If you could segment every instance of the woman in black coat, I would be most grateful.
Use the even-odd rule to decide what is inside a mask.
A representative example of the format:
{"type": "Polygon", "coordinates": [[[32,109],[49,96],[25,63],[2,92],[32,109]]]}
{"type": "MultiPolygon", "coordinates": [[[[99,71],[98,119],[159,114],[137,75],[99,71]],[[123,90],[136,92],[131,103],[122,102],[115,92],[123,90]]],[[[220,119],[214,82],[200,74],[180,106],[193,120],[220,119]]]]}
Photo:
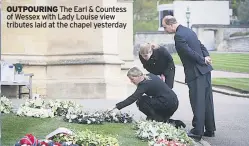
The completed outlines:
{"type": "Polygon", "coordinates": [[[111,111],[116,109],[120,110],[130,105],[135,102],[136,102],[138,109],[147,116],[147,120],[154,120],[159,122],[163,122],[174,123],[175,127],[184,127],[184,129],[186,125],[180,120],[176,120],[170,119],[171,117],[175,112],[178,108],[179,101],[178,100],[177,96],[174,91],[167,86],[164,82],[155,75],[151,73],[147,74],[143,74],[141,70],[140,71],[137,67],[133,67],[128,71],[127,75],[130,80],[133,84],[137,86],[137,88],[133,94],[131,95],[126,99],[116,104],[115,107],[110,110],[111,111]]]}
{"type": "Polygon", "coordinates": [[[169,119],[174,113],[178,108],[178,100],[177,96],[173,90],[169,88],[166,84],[155,75],[150,73],[148,74],[143,74],[137,67],[133,67],[128,71],[127,75],[131,82],[137,86],[137,88],[135,92],[130,96],[126,99],[121,102],[117,103],[115,107],[119,110],[120,110],[130,105],[136,101],[136,103],[140,111],[144,113],[147,117],[147,119],[149,119],[159,121],[168,121],[169,119]]]}
{"type": "Polygon", "coordinates": [[[174,83],[175,71],[175,67],[173,59],[169,52],[164,47],[150,44],[151,43],[146,43],[141,45],[140,44],[139,57],[139,58],[145,69],[149,72],[153,74],[158,75],[172,90],[174,83]]]}

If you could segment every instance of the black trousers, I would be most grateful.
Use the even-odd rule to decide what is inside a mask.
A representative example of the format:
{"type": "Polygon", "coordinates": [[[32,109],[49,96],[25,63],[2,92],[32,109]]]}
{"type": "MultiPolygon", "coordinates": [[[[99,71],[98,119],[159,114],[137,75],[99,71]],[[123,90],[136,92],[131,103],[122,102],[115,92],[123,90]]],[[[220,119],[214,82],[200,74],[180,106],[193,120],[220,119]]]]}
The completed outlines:
{"type": "Polygon", "coordinates": [[[194,116],[193,117],[192,124],[194,128],[190,131],[198,135],[203,135],[204,131],[204,126],[206,131],[215,131],[216,129],[214,115],[214,110],[213,97],[211,81],[211,72],[210,72],[206,74],[198,77],[194,80],[188,83],[189,90],[190,102],[194,116]]]}
{"type": "Polygon", "coordinates": [[[175,71],[175,67],[172,67],[167,75],[165,75],[165,82],[169,87],[169,88],[173,89],[174,83],[175,71]]]}
{"type": "Polygon", "coordinates": [[[144,95],[138,99],[136,103],[138,107],[138,109],[146,115],[148,119],[154,120],[160,122],[165,122],[169,120],[169,119],[174,113],[178,108],[178,104],[179,104],[177,99],[178,98],[167,101],[160,100],[160,98],[152,98],[146,95],[144,95]]]}

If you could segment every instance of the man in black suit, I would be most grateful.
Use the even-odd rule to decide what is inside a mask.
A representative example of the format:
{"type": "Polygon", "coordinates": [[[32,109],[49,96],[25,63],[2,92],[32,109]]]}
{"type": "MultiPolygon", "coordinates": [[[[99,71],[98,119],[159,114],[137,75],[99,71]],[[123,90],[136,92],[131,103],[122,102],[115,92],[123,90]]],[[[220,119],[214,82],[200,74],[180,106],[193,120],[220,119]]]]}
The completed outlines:
{"type": "Polygon", "coordinates": [[[211,65],[211,59],[207,50],[203,44],[199,41],[197,36],[194,31],[190,29],[179,24],[176,19],[172,16],[164,16],[162,24],[167,33],[175,33],[174,37],[176,50],[182,62],[184,68],[185,76],[185,82],[187,83],[189,90],[190,103],[191,105],[194,117],[193,116],[192,124],[194,128],[187,134],[191,137],[198,141],[201,140],[202,136],[214,137],[214,132],[216,129],[214,115],[213,95],[212,91],[211,78],[211,72],[213,69],[211,65]],[[203,131],[205,126],[205,132],[203,131]]]}

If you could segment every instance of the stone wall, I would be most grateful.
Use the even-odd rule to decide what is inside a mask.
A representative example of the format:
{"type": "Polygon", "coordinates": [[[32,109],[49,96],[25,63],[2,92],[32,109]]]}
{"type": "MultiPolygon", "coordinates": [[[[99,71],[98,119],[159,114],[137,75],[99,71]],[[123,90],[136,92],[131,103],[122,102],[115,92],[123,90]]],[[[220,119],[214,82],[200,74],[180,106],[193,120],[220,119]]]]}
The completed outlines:
{"type": "Polygon", "coordinates": [[[203,32],[208,31],[213,31],[215,32],[214,41],[214,45],[217,51],[239,51],[248,52],[247,38],[242,37],[245,35],[241,35],[236,37],[231,37],[231,35],[236,33],[238,34],[249,33],[249,26],[247,25],[216,25],[198,24],[194,24],[196,25],[192,25],[192,29],[197,33],[198,37],[202,37],[203,32]]]}
{"type": "Polygon", "coordinates": [[[220,51],[235,52],[249,52],[249,36],[245,36],[241,37],[232,37],[228,39],[222,41],[218,47],[219,52],[220,51]]]}
{"type": "Polygon", "coordinates": [[[244,32],[249,32],[249,26],[247,27],[233,28],[225,28],[224,31],[223,36],[224,34],[224,39],[229,39],[230,35],[235,34],[233,33],[244,32]]]}
{"type": "Polygon", "coordinates": [[[249,26],[240,26],[234,27],[236,26],[231,26],[229,27],[225,27],[223,30],[223,39],[221,43],[219,45],[217,49],[217,51],[221,51],[236,52],[249,52],[249,35],[248,35],[242,36],[244,35],[238,36],[230,36],[236,34],[245,34],[245,33],[249,34],[249,26]]]}

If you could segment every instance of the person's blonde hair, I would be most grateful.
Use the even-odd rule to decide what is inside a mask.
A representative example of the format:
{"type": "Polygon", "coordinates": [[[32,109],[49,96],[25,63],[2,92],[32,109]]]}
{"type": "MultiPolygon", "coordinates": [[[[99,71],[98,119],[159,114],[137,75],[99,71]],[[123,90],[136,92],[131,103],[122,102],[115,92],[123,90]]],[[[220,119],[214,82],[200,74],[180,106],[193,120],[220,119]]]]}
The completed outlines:
{"type": "Polygon", "coordinates": [[[152,52],[152,49],[158,49],[159,47],[160,46],[155,44],[149,43],[143,43],[145,44],[140,44],[140,48],[139,51],[140,55],[144,54],[148,54],[151,50],[152,52]]]}
{"type": "Polygon", "coordinates": [[[130,77],[135,77],[144,76],[147,81],[148,79],[149,81],[150,77],[144,74],[143,73],[138,67],[133,67],[129,69],[127,73],[127,76],[130,77]]]}

